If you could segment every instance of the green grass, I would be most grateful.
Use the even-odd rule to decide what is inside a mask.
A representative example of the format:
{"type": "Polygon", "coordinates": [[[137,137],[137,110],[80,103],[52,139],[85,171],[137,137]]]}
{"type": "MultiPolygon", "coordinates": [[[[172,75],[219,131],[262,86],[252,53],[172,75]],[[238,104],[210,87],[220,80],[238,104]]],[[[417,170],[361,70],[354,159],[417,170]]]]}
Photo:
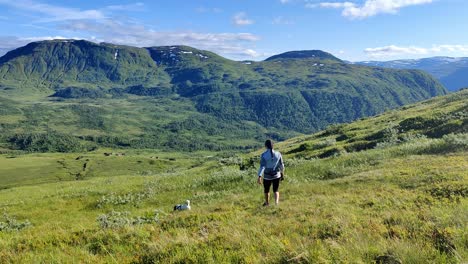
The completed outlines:
{"type": "MultiPolygon", "coordinates": [[[[164,263],[191,262],[242,262],[269,263],[273,262],[340,263],[371,262],[381,255],[391,255],[405,263],[459,263],[467,260],[468,254],[466,235],[467,209],[468,160],[466,151],[444,155],[410,155],[402,158],[375,151],[355,153],[353,164],[342,157],[322,160],[292,160],[288,168],[287,178],[281,187],[282,200],[279,207],[262,208],[262,189],[256,183],[255,169],[240,171],[237,166],[225,166],[208,157],[201,165],[190,169],[146,175],[91,177],[79,180],[10,188],[0,191],[0,208],[19,222],[30,221],[32,225],[18,231],[0,232],[0,261],[5,262],[39,262],[58,263],[70,261],[104,263],[111,262],[164,263]],[[102,228],[96,218],[112,211],[129,213],[120,220],[126,223],[112,229],[102,228]],[[128,219],[155,213],[159,216],[156,223],[137,225],[128,224],[128,219]],[[173,213],[172,206],[186,199],[192,200],[193,211],[173,213]],[[322,179],[322,174],[336,171],[334,179],[322,179]]],[[[134,157],[122,157],[129,166],[134,157]]]]}
{"type": "Polygon", "coordinates": [[[156,152],[152,150],[105,150],[87,153],[49,154],[28,154],[20,153],[14,154],[0,155],[0,188],[7,188],[25,185],[29,185],[60,181],[81,180],[96,177],[108,177],[126,175],[154,175],[160,173],[168,173],[194,167],[199,166],[204,156],[213,155],[208,152],[185,153],[180,153],[156,152]],[[105,153],[113,153],[109,156],[103,155],[105,153]],[[125,156],[119,156],[122,152],[125,156]]]}

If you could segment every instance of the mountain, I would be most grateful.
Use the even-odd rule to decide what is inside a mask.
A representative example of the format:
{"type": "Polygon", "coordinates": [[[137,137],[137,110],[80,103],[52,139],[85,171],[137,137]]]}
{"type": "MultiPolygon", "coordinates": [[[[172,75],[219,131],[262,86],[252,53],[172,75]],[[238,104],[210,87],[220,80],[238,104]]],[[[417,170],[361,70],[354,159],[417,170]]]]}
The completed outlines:
{"type": "Polygon", "coordinates": [[[73,86],[92,88],[98,86],[102,87],[127,86],[141,84],[147,86],[163,86],[170,81],[166,73],[156,65],[145,49],[104,43],[98,44],[82,40],[56,40],[50,41],[34,42],[10,52],[0,58],[0,81],[5,86],[20,86],[20,90],[30,87],[46,89],[58,89],[73,86]]]}
{"type": "Polygon", "coordinates": [[[368,61],[356,62],[356,64],[389,68],[402,69],[417,69],[425,71],[437,78],[450,91],[455,91],[468,86],[468,58],[460,57],[461,58],[445,57],[431,57],[433,58],[428,58],[408,60],[378,61],[368,61]]]}
{"type": "Polygon", "coordinates": [[[172,46],[140,48],[79,40],[55,40],[34,42],[10,52],[0,58],[0,99],[3,115],[0,119],[4,147],[42,151],[61,151],[72,146],[118,146],[122,147],[198,149],[241,148],[254,146],[266,136],[281,140],[298,134],[314,132],[331,124],[347,122],[363,117],[377,114],[386,110],[446,93],[442,85],[426,73],[416,70],[387,69],[348,64],[328,53],[320,51],[296,51],[283,53],[260,62],[229,60],[214,53],[185,46],[172,46]],[[62,145],[54,144],[62,139],[62,145]]]}
{"type": "Polygon", "coordinates": [[[287,52],[272,56],[266,59],[266,61],[276,60],[281,59],[305,59],[309,58],[326,60],[330,60],[340,62],[342,61],[331,54],[320,50],[304,50],[302,51],[293,51],[287,52]]]}

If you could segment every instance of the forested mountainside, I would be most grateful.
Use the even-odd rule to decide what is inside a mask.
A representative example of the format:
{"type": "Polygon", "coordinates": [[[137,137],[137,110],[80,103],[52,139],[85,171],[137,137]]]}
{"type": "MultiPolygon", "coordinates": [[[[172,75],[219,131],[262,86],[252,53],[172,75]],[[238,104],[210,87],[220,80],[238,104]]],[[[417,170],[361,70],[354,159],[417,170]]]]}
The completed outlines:
{"type": "Polygon", "coordinates": [[[268,137],[279,140],[303,133],[315,132],[331,124],[347,122],[363,117],[377,114],[386,110],[447,93],[446,89],[436,80],[422,71],[388,69],[348,64],[328,53],[316,50],[286,52],[259,62],[229,60],[213,53],[184,46],[172,46],[140,48],[103,43],[99,44],[82,40],[55,40],[34,42],[10,52],[0,58],[0,102],[2,107],[0,119],[3,147],[45,151],[63,151],[101,146],[184,149],[249,148],[268,137]],[[37,141],[63,142],[57,146],[39,148],[28,146],[37,141]],[[10,143],[24,140],[25,144],[10,143]]]}

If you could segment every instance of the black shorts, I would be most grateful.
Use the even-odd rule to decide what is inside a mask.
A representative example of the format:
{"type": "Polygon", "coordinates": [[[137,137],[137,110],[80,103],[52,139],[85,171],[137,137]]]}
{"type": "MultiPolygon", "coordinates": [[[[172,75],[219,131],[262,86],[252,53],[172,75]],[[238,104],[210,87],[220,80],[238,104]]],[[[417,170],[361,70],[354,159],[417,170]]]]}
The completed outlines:
{"type": "Polygon", "coordinates": [[[264,193],[269,193],[270,187],[273,183],[273,192],[278,192],[280,180],[280,178],[276,178],[278,179],[269,180],[265,179],[263,181],[264,189],[264,193]]]}

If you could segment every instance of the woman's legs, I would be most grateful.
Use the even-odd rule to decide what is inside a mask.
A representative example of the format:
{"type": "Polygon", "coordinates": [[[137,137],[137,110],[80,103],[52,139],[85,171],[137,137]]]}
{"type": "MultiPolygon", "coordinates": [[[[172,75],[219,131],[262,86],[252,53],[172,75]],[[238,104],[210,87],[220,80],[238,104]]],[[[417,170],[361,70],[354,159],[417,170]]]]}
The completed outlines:
{"type": "Polygon", "coordinates": [[[264,205],[269,205],[269,193],[270,187],[272,183],[272,180],[267,180],[265,179],[263,180],[264,190],[265,201],[264,205]]]}
{"type": "Polygon", "coordinates": [[[279,185],[280,179],[278,178],[279,179],[269,180],[263,180],[264,189],[265,201],[265,205],[268,205],[269,203],[269,194],[270,186],[273,185],[273,189],[275,201],[275,204],[278,205],[279,203],[279,185]]]}
{"type": "Polygon", "coordinates": [[[279,203],[279,185],[280,179],[278,179],[280,178],[276,179],[272,181],[273,185],[273,190],[275,198],[275,204],[278,205],[279,203]]]}

